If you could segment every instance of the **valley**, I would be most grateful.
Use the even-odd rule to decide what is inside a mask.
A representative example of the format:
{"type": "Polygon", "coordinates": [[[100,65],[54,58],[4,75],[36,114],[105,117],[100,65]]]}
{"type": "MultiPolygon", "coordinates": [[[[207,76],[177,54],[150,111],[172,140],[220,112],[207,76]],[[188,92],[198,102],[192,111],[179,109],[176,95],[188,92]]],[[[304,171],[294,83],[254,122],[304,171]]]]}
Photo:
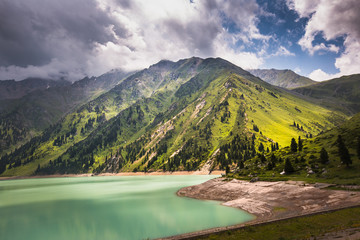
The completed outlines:
{"type": "MultiPolygon", "coordinates": [[[[349,191],[360,183],[360,161],[356,159],[360,154],[360,116],[357,112],[358,75],[347,77],[345,82],[336,79],[320,83],[307,82],[308,86],[288,89],[272,85],[225,60],[218,58],[201,59],[194,57],[173,62],[164,60],[145,69],[128,75],[116,72],[110,72],[98,78],[91,78],[59,87],[72,89],[76,86],[88,93],[77,96],[78,101],[68,100],[74,105],[62,105],[64,110],[56,110],[61,118],[55,117],[39,128],[32,138],[27,137],[5,144],[6,138],[2,140],[3,146],[9,146],[2,150],[0,162],[0,179],[4,180],[48,178],[55,179],[61,177],[100,178],[125,177],[189,176],[214,174],[226,177],[210,180],[200,185],[179,189],[178,196],[223,201],[223,205],[242,209],[254,215],[256,219],[246,224],[254,225],[279,219],[290,218],[357,205],[357,193],[349,191]],[[106,83],[107,79],[111,79],[111,83],[106,83]]],[[[47,89],[36,89],[16,99],[6,99],[1,101],[20,102],[35,97],[39,103],[45,99],[52,105],[50,96],[58,98],[50,92],[60,90],[55,86],[47,89]]],[[[5,120],[17,115],[10,112],[3,119],[2,134],[15,133],[16,122],[5,120]]],[[[178,238],[215,233],[244,226],[240,224],[191,234],[179,235],[178,238]]],[[[34,131],[35,125],[30,124],[26,131],[34,131]]],[[[50,109],[44,104],[42,109],[50,109]]],[[[47,114],[37,116],[43,118],[47,114]]]]}
{"type": "Polygon", "coordinates": [[[178,170],[195,171],[207,166],[205,171],[234,169],[254,158],[261,152],[275,151],[288,145],[290,139],[300,137],[305,139],[338,126],[348,118],[347,114],[325,108],[310,101],[305,97],[266,83],[240,68],[222,59],[209,59],[191,58],[175,62],[163,61],[128,77],[112,89],[76,109],[42,134],[27,143],[11,154],[4,155],[1,161],[7,164],[3,176],[42,174],[125,172],[173,171],[178,170]],[[300,127],[293,126],[295,121],[300,127]]]}
{"type": "Polygon", "coordinates": [[[329,1],[323,0],[213,0],[209,1],[159,0],[80,0],[50,1],[4,0],[0,5],[0,239],[18,240],[69,239],[123,239],[127,240],[160,239],[248,239],[271,240],[360,239],[360,234],[360,6],[358,0],[329,1]]]}

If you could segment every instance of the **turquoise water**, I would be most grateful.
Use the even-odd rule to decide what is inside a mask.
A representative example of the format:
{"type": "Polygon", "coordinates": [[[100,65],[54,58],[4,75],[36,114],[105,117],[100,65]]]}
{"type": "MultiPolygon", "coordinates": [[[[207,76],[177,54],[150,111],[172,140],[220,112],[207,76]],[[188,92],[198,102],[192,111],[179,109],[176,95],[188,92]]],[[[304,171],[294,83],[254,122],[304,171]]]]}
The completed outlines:
{"type": "Polygon", "coordinates": [[[163,237],[210,228],[236,224],[251,220],[253,216],[243,211],[223,206],[214,201],[203,201],[175,196],[176,191],[182,187],[202,183],[214,177],[213,176],[114,176],[112,177],[88,177],[12,180],[0,181],[0,240],[12,239],[103,239],[142,239],[163,237]]]}

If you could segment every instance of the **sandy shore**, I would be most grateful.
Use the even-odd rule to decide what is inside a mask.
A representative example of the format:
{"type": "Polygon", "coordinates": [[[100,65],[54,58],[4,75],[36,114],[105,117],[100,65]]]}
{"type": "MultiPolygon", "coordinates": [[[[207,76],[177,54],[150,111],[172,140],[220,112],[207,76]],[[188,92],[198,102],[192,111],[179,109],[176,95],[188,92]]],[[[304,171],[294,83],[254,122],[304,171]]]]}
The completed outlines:
{"type": "Polygon", "coordinates": [[[132,172],[110,173],[104,173],[95,175],[90,173],[88,174],[65,174],[61,175],[61,174],[48,175],[26,176],[3,177],[0,177],[0,180],[7,180],[22,179],[43,178],[50,178],[71,177],[82,177],[103,176],[146,176],[167,175],[220,175],[226,173],[223,171],[213,171],[209,174],[208,172],[198,171],[176,171],[172,172],[150,172],[146,173],[142,172],[132,172]]]}
{"type": "Polygon", "coordinates": [[[197,199],[221,201],[223,205],[242,209],[256,216],[256,220],[243,224],[221,228],[217,228],[171,237],[165,239],[191,239],[197,236],[206,235],[217,232],[226,230],[237,229],[245,226],[261,224],[274,221],[325,212],[356,206],[360,206],[360,192],[356,192],[332,190],[326,190],[322,188],[329,186],[326,184],[305,184],[302,182],[289,181],[285,182],[258,182],[252,183],[245,181],[235,180],[227,181],[222,178],[217,178],[198,185],[182,188],[176,193],[180,196],[189,197],[197,199]]]}

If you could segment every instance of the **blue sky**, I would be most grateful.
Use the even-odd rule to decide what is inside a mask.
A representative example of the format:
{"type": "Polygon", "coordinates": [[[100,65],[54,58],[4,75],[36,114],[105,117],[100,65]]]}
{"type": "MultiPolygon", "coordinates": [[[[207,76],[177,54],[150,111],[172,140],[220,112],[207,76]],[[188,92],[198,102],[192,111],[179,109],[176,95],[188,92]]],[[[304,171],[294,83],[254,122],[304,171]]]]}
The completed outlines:
{"type": "Polygon", "coordinates": [[[177,60],[194,56],[203,57],[222,57],[245,69],[264,68],[291,69],[300,74],[319,81],[360,72],[360,3],[356,0],[196,0],[64,0],[60,2],[55,0],[2,0],[0,4],[0,80],[11,79],[21,80],[27,77],[39,77],[57,79],[64,78],[74,81],[87,76],[98,76],[112,69],[137,70],[147,67],[163,59],[177,60]]]}
{"type": "Polygon", "coordinates": [[[268,12],[275,14],[272,16],[263,16],[259,17],[260,21],[258,25],[261,34],[274,36],[270,41],[268,53],[272,52],[276,52],[276,48],[280,45],[284,46],[290,52],[294,54],[290,56],[274,56],[266,59],[263,67],[269,68],[284,69],[288,68],[296,71],[304,75],[308,75],[313,71],[317,69],[321,69],[325,72],[331,74],[339,73],[339,71],[335,66],[335,58],[340,56],[344,49],[343,47],[344,41],[343,36],[327,42],[319,33],[313,44],[315,45],[323,43],[325,44],[332,43],[341,49],[338,53],[328,51],[324,51],[312,55],[302,49],[298,42],[302,38],[305,33],[305,28],[311,16],[300,18],[296,10],[290,9],[286,1],[274,1],[258,0],[257,3],[268,12]]]}

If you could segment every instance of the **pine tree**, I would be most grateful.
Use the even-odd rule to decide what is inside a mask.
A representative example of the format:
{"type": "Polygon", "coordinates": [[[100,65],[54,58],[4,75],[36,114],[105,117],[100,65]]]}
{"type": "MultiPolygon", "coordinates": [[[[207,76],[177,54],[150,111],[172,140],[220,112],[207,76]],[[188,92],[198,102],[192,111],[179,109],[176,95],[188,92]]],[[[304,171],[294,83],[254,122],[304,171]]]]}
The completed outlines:
{"type": "Polygon", "coordinates": [[[244,168],[244,164],[243,161],[239,161],[238,165],[239,169],[243,169],[244,168]]]}
{"type": "Polygon", "coordinates": [[[351,163],[352,165],[352,161],[349,152],[342,139],[341,135],[338,135],[337,143],[338,145],[338,151],[342,164],[345,164],[348,168],[351,163]]]}
{"type": "Polygon", "coordinates": [[[297,144],[295,139],[293,138],[292,138],[290,147],[292,152],[297,152],[297,144]]]}
{"type": "Polygon", "coordinates": [[[359,160],[360,158],[360,136],[358,136],[357,141],[357,153],[359,160]]]}
{"type": "Polygon", "coordinates": [[[327,151],[326,152],[325,148],[322,148],[320,152],[320,160],[322,164],[326,164],[329,160],[329,157],[327,151]]]}
{"type": "Polygon", "coordinates": [[[230,173],[230,169],[228,165],[226,167],[226,174],[229,174],[230,173]]]}
{"type": "Polygon", "coordinates": [[[294,169],[289,159],[287,158],[286,157],[285,163],[284,170],[286,174],[289,174],[294,172],[294,169]]]}
{"type": "Polygon", "coordinates": [[[260,143],[259,147],[258,148],[259,152],[263,152],[264,151],[264,147],[263,143],[260,143]]]}
{"type": "Polygon", "coordinates": [[[2,161],[2,159],[0,159],[0,174],[3,173],[6,169],[6,165],[5,161],[2,161]]]}
{"type": "Polygon", "coordinates": [[[300,136],[299,135],[298,142],[298,151],[302,151],[303,147],[303,142],[300,136]]]}

